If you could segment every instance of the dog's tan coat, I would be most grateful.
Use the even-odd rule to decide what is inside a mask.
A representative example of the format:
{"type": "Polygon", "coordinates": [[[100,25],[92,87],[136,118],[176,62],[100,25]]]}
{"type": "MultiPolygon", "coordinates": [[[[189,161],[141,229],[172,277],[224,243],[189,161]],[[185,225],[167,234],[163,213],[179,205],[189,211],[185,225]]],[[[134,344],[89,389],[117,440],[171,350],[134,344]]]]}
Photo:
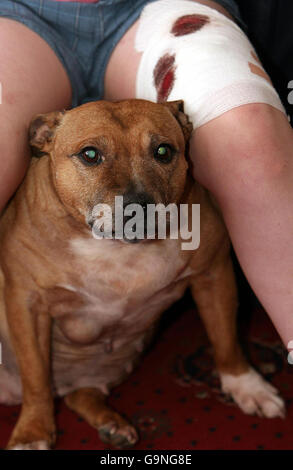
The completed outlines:
{"type": "MultiPolygon", "coordinates": [[[[112,387],[120,382],[132,370],[145,346],[149,343],[160,315],[190,287],[214,348],[218,370],[224,377],[248,374],[249,368],[237,342],[235,321],[237,297],[228,237],[223,222],[208,193],[188,177],[184,146],[190,134],[190,126],[182,111],[182,103],[156,104],[134,100],[118,103],[91,103],[65,113],[55,113],[37,118],[31,126],[31,143],[34,150],[43,153],[41,159],[33,158],[26,178],[2,216],[0,227],[1,288],[0,293],[0,336],[3,347],[3,364],[0,369],[0,401],[6,403],[23,402],[21,415],[8,444],[9,448],[43,448],[53,444],[55,437],[53,410],[53,394],[66,395],[66,403],[99,430],[101,438],[117,446],[132,445],[137,439],[136,431],[122,418],[106,406],[104,397],[112,387]],[[197,251],[181,251],[181,240],[154,240],[132,245],[115,240],[94,240],[88,223],[94,206],[100,201],[113,205],[114,196],[123,193],[130,184],[138,185],[152,195],[156,202],[197,203],[201,205],[201,245],[197,251]],[[153,159],[149,149],[152,139],[158,142],[167,139],[177,150],[176,158],[170,165],[162,165],[153,159]],[[83,146],[98,145],[103,153],[103,162],[96,168],[86,168],[75,155],[83,146]]],[[[273,416],[283,413],[283,404],[272,390],[264,395],[266,389],[265,384],[261,394],[254,396],[255,406],[250,412],[262,408],[262,401],[270,400],[273,416]]]]}

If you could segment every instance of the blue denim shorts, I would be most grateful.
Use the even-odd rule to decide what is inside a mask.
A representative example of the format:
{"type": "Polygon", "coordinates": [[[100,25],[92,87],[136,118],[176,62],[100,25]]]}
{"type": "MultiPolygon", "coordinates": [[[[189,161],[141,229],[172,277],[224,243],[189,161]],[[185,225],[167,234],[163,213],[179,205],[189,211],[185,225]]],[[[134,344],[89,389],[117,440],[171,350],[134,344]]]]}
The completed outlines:
{"type": "MultiPolygon", "coordinates": [[[[72,88],[72,106],[76,106],[88,101],[102,99],[104,94],[104,79],[106,67],[111,54],[116,45],[128,29],[138,18],[145,5],[156,0],[101,0],[97,3],[61,2],[50,0],[0,0],[0,16],[19,21],[41,36],[55,52],[68,74],[72,88]]],[[[234,0],[215,0],[229,11],[241,26],[242,22],[238,8],[234,0]]]]}

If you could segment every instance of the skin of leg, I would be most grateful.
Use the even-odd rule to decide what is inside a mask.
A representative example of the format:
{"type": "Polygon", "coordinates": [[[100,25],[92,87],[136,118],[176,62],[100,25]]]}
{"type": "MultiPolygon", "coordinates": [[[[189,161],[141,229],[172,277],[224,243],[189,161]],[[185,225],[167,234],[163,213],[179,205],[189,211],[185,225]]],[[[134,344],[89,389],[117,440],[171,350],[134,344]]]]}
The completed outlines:
{"type": "MultiPolygon", "coordinates": [[[[292,209],[293,193],[293,133],[286,117],[279,111],[269,105],[256,103],[241,106],[227,112],[197,129],[192,136],[190,149],[194,177],[211,191],[218,201],[237,255],[246,276],[256,294],[274,323],[286,346],[293,337],[293,291],[292,287],[293,275],[293,213],[292,209]]],[[[136,76],[141,56],[134,49],[134,43],[138,22],[129,29],[112,54],[106,71],[105,84],[106,98],[115,100],[135,97],[135,86],[136,76]]],[[[219,5],[209,2],[200,2],[218,9],[219,5]]]]}
{"type": "MultiPolygon", "coordinates": [[[[2,87],[2,103],[0,107],[1,124],[0,129],[0,163],[1,167],[0,184],[0,211],[20,183],[29,162],[28,131],[29,123],[34,115],[69,106],[71,99],[71,86],[65,70],[55,54],[43,39],[23,25],[13,20],[1,18],[0,23],[0,79],[2,87]]],[[[23,379],[23,405],[21,413],[8,445],[9,448],[22,444],[29,444],[34,441],[46,441],[48,445],[54,441],[55,426],[53,416],[53,404],[49,383],[49,341],[50,322],[45,319],[42,329],[44,335],[42,345],[37,345],[37,335],[32,317],[24,304],[16,305],[12,287],[7,294],[7,307],[9,314],[11,335],[14,339],[23,379]],[[41,349],[47,345],[46,351],[41,349]]]]}
{"type": "Polygon", "coordinates": [[[191,153],[194,166],[194,176],[215,195],[220,206],[239,260],[248,280],[276,327],[286,346],[293,337],[293,291],[292,287],[293,275],[293,244],[292,240],[293,220],[292,206],[293,196],[293,132],[285,116],[277,110],[268,105],[253,104],[237,108],[228,112],[199,129],[194,135],[191,144],[191,153]]]}
{"type": "Polygon", "coordinates": [[[35,33],[19,22],[5,18],[0,18],[0,41],[1,45],[0,58],[0,80],[2,87],[2,102],[0,106],[0,164],[1,168],[0,183],[0,212],[14,192],[24,175],[29,161],[29,151],[27,141],[28,124],[34,115],[70,106],[71,98],[71,85],[63,66],[55,54],[45,41],[35,33]]]}
{"type": "Polygon", "coordinates": [[[110,443],[117,447],[127,447],[135,444],[138,439],[136,431],[125,419],[105,404],[106,399],[105,395],[97,389],[89,388],[84,388],[75,391],[69,394],[65,398],[65,402],[68,407],[77,413],[83,418],[92,426],[98,430],[101,439],[105,442],[110,443]]]}

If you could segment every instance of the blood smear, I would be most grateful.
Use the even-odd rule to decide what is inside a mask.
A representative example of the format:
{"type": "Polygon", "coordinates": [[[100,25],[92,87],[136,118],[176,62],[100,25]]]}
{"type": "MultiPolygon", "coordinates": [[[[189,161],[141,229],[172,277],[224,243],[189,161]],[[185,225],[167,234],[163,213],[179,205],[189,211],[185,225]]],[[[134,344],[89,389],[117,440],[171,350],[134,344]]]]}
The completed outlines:
{"type": "Polygon", "coordinates": [[[157,101],[159,102],[166,101],[173,87],[175,79],[175,55],[166,54],[159,59],[154,70],[154,82],[157,92],[157,101]]]}
{"type": "Polygon", "coordinates": [[[176,36],[181,36],[193,33],[199,30],[206,24],[209,22],[209,17],[208,17],[204,15],[197,15],[193,14],[195,15],[186,15],[179,18],[176,21],[173,25],[172,30],[171,28],[171,33],[176,36]]]}

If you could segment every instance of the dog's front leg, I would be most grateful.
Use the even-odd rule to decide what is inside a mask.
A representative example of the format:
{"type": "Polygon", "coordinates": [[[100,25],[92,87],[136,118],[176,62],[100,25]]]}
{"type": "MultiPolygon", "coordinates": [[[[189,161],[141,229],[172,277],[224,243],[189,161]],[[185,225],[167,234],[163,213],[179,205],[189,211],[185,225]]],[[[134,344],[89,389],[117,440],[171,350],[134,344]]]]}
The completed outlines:
{"type": "Polygon", "coordinates": [[[248,414],[256,414],[268,417],[282,417],[285,411],[283,400],[279,397],[276,389],[262,378],[247,362],[243,355],[238,341],[236,320],[237,306],[237,292],[231,258],[226,254],[219,254],[209,270],[194,278],[191,283],[191,291],[213,347],[216,362],[221,381],[222,389],[225,393],[229,394],[244,412],[248,414]]]}
{"type": "Polygon", "coordinates": [[[28,304],[27,293],[24,289],[10,283],[5,288],[5,299],[7,316],[12,342],[18,363],[22,386],[22,409],[17,423],[7,446],[8,449],[37,449],[42,450],[49,449],[55,439],[55,430],[53,404],[49,375],[50,367],[50,339],[51,321],[48,313],[31,311],[28,304]]]}
{"type": "Polygon", "coordinates": [[[65,401],[68,407],[76,412],[81,416],[92,426],[96,428],[102,441],[119,448],[125,448],[133,446],[138,441],[138,436],[135,428],[116,412],[109,407],[105,402],[106,398],[104,394],[97,389],[89,388],[84,388],[75,391],[69,394],[65,397],[65,401]]]}

